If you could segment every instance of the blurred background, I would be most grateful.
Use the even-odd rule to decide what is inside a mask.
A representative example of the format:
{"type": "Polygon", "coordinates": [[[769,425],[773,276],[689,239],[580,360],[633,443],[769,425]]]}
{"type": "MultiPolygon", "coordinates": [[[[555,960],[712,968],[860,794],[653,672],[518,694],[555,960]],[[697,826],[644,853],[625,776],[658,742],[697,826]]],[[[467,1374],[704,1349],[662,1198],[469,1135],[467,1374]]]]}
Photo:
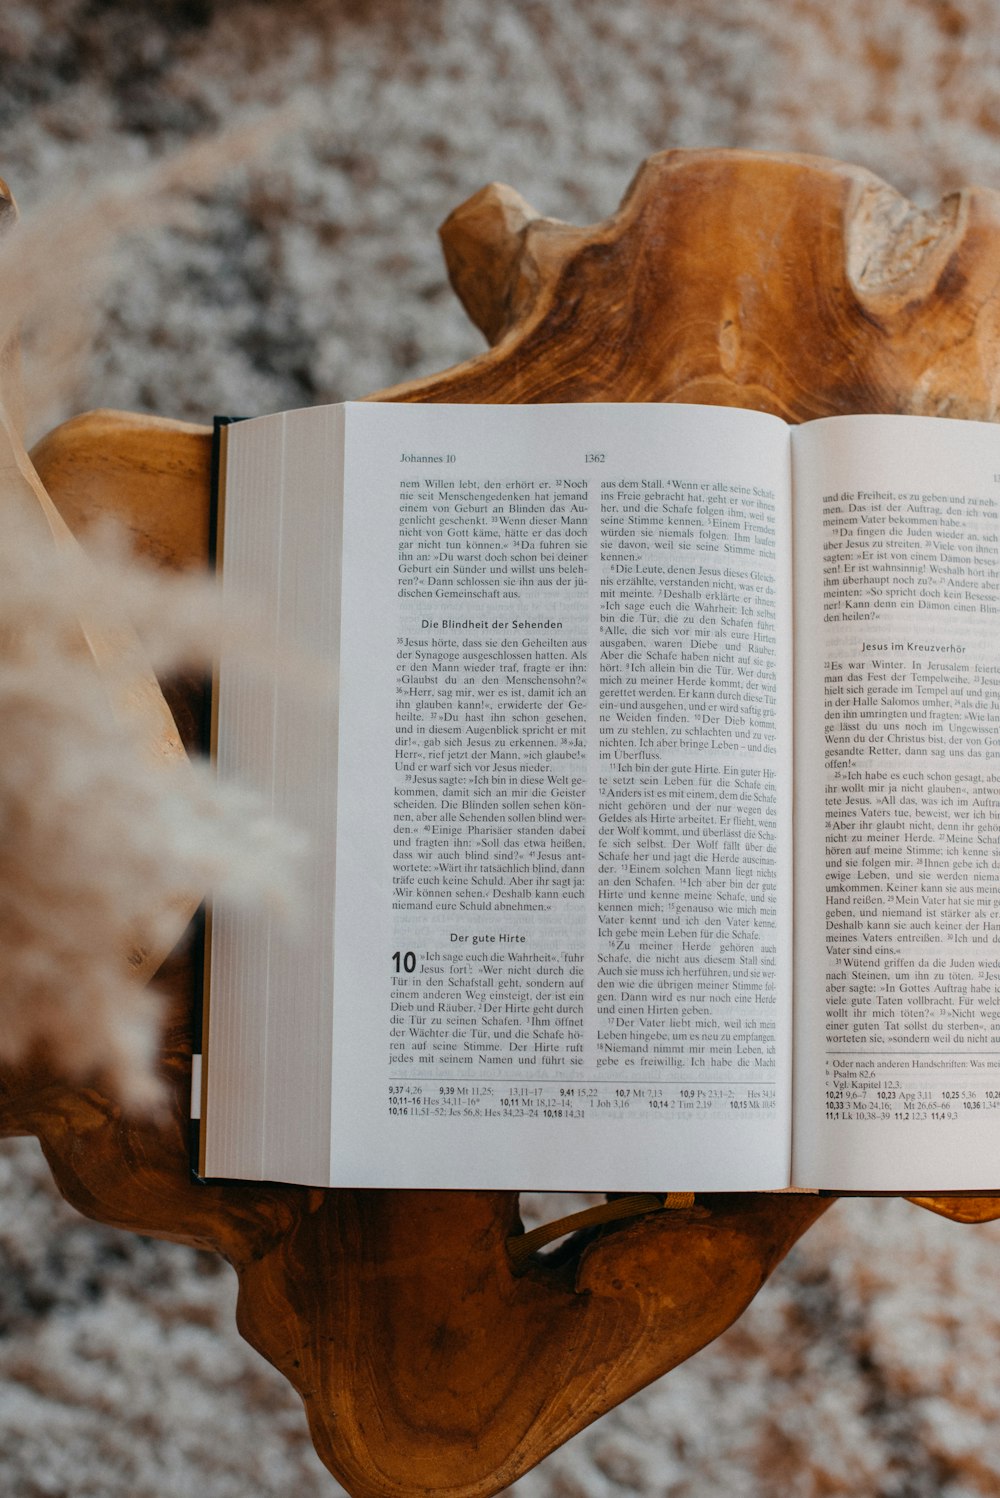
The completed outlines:
{"type": "MultiPolygon", "coordinates": [[[[347,398],[453,364],[483,347],[446,284],[434,229],[452,208],[492,178],[510,182],[543,213],[585,224],[612,213],[641,159],[660,148],[723,146],[820,153],[863,164],[923,205],[968,182],[1000,189],[1000,11],[991,0],[549,0],[298,0],[166,0],[7,0],[0,11],[0,164],[28,223],[51,222],[65,257],[75,217],[111,192],[103,282],[76,266],[92,326],[69,364],[37,364],[31,383],[30,435],[77,411],[105,405],[195,420],[347,398]],[[185,151],[223,133],[208,161],[185,151]],[[171,180],[167,200],[150,188],[171,180]]],[[[583,1433],[516,1485],[517,1498],[715,1498],[829,1498],[975,1498],[1000,1491],[1000,1226],[961,1228],[900,1201],[839,1203],[791,1255],[736,1328],[684,1366],[583,1433]]],[[[0,1491],[17,1498],[313,1498],[340,1491],[313,1454],[297,1396],[234,1332],[235,1279],[216,1259],[90,1225],[59,1200],[32,1140],[0,1145],[0,1491]]],[[[532,1205],[558,1216],[562,1202],[532,1205]]]]}

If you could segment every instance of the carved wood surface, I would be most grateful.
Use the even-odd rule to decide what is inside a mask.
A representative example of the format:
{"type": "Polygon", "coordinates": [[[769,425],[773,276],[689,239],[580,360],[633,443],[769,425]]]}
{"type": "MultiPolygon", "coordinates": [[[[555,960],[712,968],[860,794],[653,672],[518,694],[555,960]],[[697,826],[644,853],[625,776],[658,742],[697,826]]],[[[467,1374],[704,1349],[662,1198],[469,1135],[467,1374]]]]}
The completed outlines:
{"type": "MultiPolygon", "coordinates": [[[[566,1258],[513,1273],[503,1245],[519,1224],[514,1193],[316,1191],[290,1187],[205,1187],[189,1181],[186,1152],[192,983],[182,954],[164,969],[172,1006],[162,1063],[176,1103],[173,1118],[154,1126],[129,1123],[98,1089],[71,1089],[42,1065],[1,1075],[0,1132],[38,1134],[65,1196],[99,1220],[216,1249],[240,1272],[240,1329],[302,1392],[319,1454],[351,1492],[360,1495],[444,1494],[486,1498],[583,1426],[698,1349],[736,1318],[792,1243],[830,1203],[810,1196],[700,1196],[692,1209],[643,1217],[574,1247],[566,1258]]],[[[929,212],[919,211],[865,171],[817,159],[721,152],[672,152],[645,163],[617,216],[584,230],[541,219],[509,188],[488,187],[450,217],[441,233],[455,289],[494,347],[476,360],[373,398],[415,401],[685,400],[756,406],[794,420],[866,409],[994,418],[1000,372],[995,291],[1000,253],[1000,198],[970,189],[929,212]]],[[[144,549],[168,566],[203,557],[207,531],[208,436],[203,428],[104,411],[66,423],[35,449],[37,469],[72,527],[105,510],[124,516],[144,549]]],[[[921,1197],[920,1204],[967,1222],[1000,1216],[994,1199],[921,1197]]],[[[175,700],[183,726],[192,725],[182,694],[175,700]]]]}

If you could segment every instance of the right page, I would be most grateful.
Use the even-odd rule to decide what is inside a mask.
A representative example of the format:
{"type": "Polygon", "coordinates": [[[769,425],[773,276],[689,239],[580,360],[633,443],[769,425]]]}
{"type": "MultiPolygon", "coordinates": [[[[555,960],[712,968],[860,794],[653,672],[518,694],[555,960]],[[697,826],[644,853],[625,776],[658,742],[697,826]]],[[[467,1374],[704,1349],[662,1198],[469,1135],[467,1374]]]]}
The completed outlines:
{"type": "Polygon", "coordinates": [[[796,429],[793,438],[795,582],[795,1073],[793,1182],[802,1186],[865,1191],[987,1190],[1000,1187],[1000,430],[988,424],[919,417],[861,416],[826,419],[796,429]]]}

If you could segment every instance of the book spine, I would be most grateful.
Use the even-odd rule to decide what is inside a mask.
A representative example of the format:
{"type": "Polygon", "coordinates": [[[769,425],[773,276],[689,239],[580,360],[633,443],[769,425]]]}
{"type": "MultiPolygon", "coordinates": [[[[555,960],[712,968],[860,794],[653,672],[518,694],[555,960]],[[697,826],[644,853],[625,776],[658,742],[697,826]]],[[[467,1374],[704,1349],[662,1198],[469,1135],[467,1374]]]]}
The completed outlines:
{"type": "MultiPolygon", "coordinates": [[[[195,930],[192,942],[192,1031],[191,1088],[189,1118],[189,1154],[192,1176],[203,1181],[203,1131],[206,1021],[210,997],[210,967],[211,913],[203,903],[195,918],[195,930]]],[[[223,491],[225,472],[225,438],[228,427],[243,418],[217,415],[213,420],[213,432],[210,473],[208,563],[211,570],[217,573],[221,559],[220,528],[223,511],[223,491]]],[[[214,673],[203,685],[199,713],[199,751],[207,757],[214,757],[215,741],[216,678],[214,673]]]]}

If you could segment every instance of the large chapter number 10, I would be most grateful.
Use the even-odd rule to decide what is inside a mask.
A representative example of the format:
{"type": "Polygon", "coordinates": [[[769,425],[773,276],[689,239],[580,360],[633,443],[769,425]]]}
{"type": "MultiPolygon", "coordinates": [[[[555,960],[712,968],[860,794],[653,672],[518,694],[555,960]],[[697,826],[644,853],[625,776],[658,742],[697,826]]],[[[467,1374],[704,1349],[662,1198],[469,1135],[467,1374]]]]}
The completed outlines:
{"type": "Polygon", "coordinates": [[[408,951],[404,953],[397,951],[391,955],[395,972],[400,972],[411,973],[415,971],[417,963],[416,954],[412,951],[408,951]]]}

